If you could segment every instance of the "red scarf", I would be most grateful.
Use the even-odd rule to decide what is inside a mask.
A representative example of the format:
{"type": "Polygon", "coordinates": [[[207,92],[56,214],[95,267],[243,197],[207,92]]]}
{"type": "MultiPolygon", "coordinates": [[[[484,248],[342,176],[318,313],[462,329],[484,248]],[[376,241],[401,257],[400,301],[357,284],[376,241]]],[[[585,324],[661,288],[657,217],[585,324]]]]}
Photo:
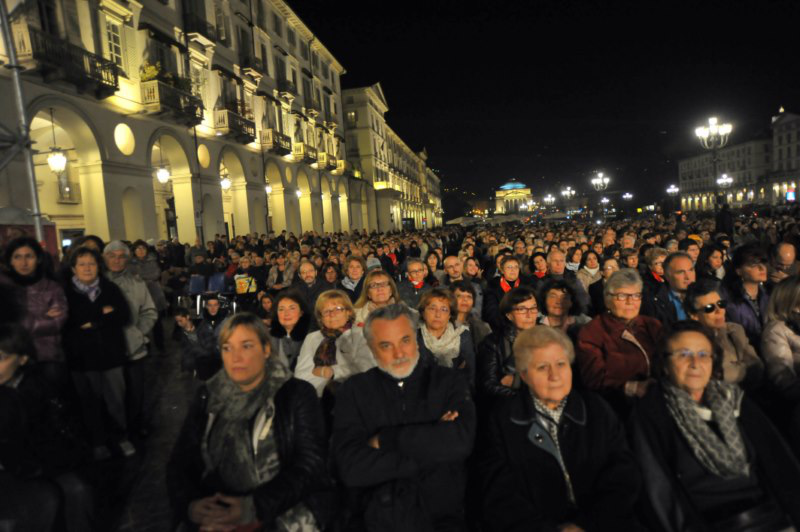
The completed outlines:
{"type": "Polygon", "coordinates": [[[500,285],[504,292],[508,292],[513,288],[517,288],[520,284],[520,279],[518,278],[513,286],[513,287],[508,283],[504,277],[501,277],[500,284],[500,285]]]}
{"type": "Polygon", "coordinates": [[[663,277],[662,277],[654,272],[651,271],[652,276],[660,283],[663,283],[664,281],[663,277]]]}
{"type": "Polygon", "coordinates": [[[546,269],[545,271],[534,271],[534,275],[538,278],[540,279],[544,277],[547,273],[546,269]]]}
{"type": "Polygon", "coordinates": [[[418,283],[416,283],[412,281],[409,278],[409,280],[414,288],[417,290],[421,289],[424,285],[425,282],[424,279],[418,283]]]}

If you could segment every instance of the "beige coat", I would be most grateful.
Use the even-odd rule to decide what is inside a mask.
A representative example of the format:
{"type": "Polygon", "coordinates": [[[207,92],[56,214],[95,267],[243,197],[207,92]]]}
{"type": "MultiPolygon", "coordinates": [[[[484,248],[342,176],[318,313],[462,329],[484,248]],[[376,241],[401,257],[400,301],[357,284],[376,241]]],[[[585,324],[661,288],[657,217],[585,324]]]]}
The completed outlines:
{"type": "Polygon", "coordinates": [[[762,332],[762,355],[766,363],[767,376],[779,391],[786,391],[796,384],[800,367],[800,335],[796,334],[784,321],[774,320],[768,323],[762,332]]]}
{"type": "Polygon", "coordinates": [[[727,322],[725,329],[718,331],[715,338],[717,345],[723,350],[723,360],[722,364],[723,380],[730,383],[741,383],[749,373],[758,377],[763,373],[763,363],[750,343],[743,327],[737,323],[727,322]]]}

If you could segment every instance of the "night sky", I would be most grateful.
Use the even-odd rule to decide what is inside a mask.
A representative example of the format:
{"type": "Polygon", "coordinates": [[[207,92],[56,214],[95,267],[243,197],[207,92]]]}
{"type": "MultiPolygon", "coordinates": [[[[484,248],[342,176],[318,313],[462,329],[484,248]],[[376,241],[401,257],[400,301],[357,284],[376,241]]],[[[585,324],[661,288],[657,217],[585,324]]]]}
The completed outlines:
{"type": "Polygon", "coordinates": [[[677,159],[702,152],[692,132],[714,114],[735,125],[731,143],[768,135],[770,119],[782,104],[788,111],[800,112],[799,2],[693,2],[689,8],[675,8],[676,2],[631,2],[629,6],[611,2],[525,1],[479,3],[435,0],[391,2],[288,0],[291,6],[348,71],[341,81],[344,88],[381,83],[389,104],[388,123],[415,151],[427,147],[430,165],[441,172],[444,187],[456,186],[488,196],[495,187],[513,177],[531,186],[535,196],[559,192],[564,184],[585,192],[594,169],[612,175],[611,190],[634,192],[637,201],[656,199],[671,182],[677,182],[677,159]]]}

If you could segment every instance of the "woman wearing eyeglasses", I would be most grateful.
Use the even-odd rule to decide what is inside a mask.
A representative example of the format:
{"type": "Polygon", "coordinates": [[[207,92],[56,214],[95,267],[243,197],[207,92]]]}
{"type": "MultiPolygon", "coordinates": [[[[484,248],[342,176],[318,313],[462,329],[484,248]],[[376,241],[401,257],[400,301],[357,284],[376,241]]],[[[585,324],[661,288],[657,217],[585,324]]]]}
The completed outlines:
{"type": "Polygon", "coordinates": [[[600,393],[624,418],[630,407],[632,398],[643,397],[651,383],[651,367],[661,332],[661,323],[654,318],[640,315],[643,285],[640,275],[634,270],[626,268],[613,274],[604,284],[604,299],[608,311],[600,314],[582,328],[578,336],[577,351],[577,363],[584,386],[600,393]]]}
{"type": "Polygon", "coordinates": [[[504,327],[486,337],[479,347],[478,362],[478,391],[480,395],[487,396],[485,400],[479,402],[488,409],[494,398],[515,395],[520,386],[520,381],[515,369],[512,346],[519,332],[536,326],[538,315],[538,306],[534,291],[530,287],[523,286],[510,290],[500,302],[499,312],[504,327]]]}
{"type": "Polygon", "coordinates": [[[355,324],[362,326],[370,312],[378,308],[395,303],[403,303],[394,281],[385,270],[376,269],[369,272],[364,279],[364,288],[354,305],[355,309],[355,324]]]}
{"type": "Polygon", "coordinates": [[[756,390],[760,384],[764,367],[754,348],[750,343],[742,326],[736,323],[726,321],[727,302],[719,293],[719,283],[709,279],[703,279],[690,285],[687,289],[683,304],[688,316],[702,325],[710,332],[716,346],[722,353],[720,367],[716,368],[718,378],[726,382],[739,384],[747,390],[756,390]]]}
{"type": "Polygon", "coordinates": [[[421,360],[461,371],[467,376],[471,389],[474,389],[475,379],[475,350],[469,328],[465,325],[455,325],[454,321],[458,314],[457,303],[455,297],[448,289],[434,288],[422,294],[418,307],[422,322],[417,334],[417,341],[421,360]]]}
{"type": "Polygon", "coordinates": [[[658,529],[673,532],[689,530],[750,531],[794,530],[800,521],[800,467],[780,435],[764,414],[753,404],[738,386],[711,378],[716,357],[713,341],[699,322],[683,321],[675,324],[663,343],[652,371],[658,382],[649,387],[647,394],[636,406],[630,420],[634,452],[646,477],[645,500],[658,529]]]}
{"type": "Polygon", "coordinates": [[[320,294],[315,306],[316,321],[321,325],[320,330],[307,335],[300,351],[295,371],[295,377],[308,382],[313,385],[320,399],[330,382],[342,382],[351,375],[365,371],[376,365],[364,338],[360,327],[354,327],[354,319],[355,311],[347,294],[340,290],[329,290],[320,294]]]}

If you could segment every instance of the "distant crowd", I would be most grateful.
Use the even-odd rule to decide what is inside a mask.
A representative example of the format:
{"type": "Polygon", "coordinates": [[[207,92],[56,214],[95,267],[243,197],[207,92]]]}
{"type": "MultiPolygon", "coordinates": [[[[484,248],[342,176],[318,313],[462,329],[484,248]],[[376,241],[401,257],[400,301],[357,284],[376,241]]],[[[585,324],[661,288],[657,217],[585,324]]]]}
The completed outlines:
{"type": "Polygon", "coordinates": [[[96,530],[95,490],[86,468],[140,452],[149,432],[147,357],[174,355],[197,388],[165,474],[176,530],[231,531],[353,531],[694,530],[763,531],[800,529],[800,220],[798,209],[759,217],[736,214],[726,206],[713,216],[651,216],[598,225],[574,221],[380,233],[221,235],[202,241],[103,241],[95,236],[80,237],[58,257],[47,254],[35,239],[23,235],[3,245],[0,301],[0,530],[96,530]]]}

